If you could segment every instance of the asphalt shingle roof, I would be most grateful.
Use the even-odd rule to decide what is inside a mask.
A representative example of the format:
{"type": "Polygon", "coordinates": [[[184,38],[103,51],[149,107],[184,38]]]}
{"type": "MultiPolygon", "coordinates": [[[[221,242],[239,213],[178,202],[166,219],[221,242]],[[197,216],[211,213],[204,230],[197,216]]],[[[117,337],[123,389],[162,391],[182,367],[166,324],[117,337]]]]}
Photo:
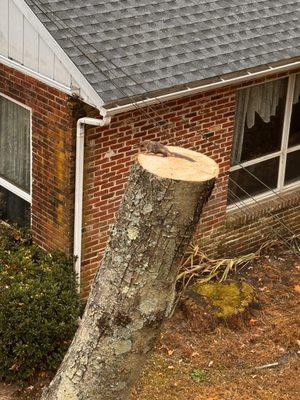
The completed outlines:
{"type": "Polygon", "coordinates": [[[299,0],[124,0],[47,0],[25,0],[74,63],[106,103],[135,95],[162,90],[181,85],[295,57],[300,55],[299,0]]]}

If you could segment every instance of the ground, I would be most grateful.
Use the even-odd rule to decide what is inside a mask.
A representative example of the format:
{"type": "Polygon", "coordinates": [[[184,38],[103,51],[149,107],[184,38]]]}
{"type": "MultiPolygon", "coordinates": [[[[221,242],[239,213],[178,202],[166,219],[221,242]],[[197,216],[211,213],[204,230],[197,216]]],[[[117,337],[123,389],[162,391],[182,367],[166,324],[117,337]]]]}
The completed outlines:
{"type": "MultiPolygon", "coordinates": [[[[300,396],[300,365],[299,361],[300,351],[300,259],[290,254],[284,254],[277,250],[276,254],[263,256],[260,260],[239,271],[235,276],[231,276],[229,282],[246,282],[254,288],[256,300],[247,311],[237,316],[223,320],[213,315],[215,311],[205,300],[196,301],[186,297],[182,300],[172,318],[166,323],[155,352],[148,363],[140,383],[135,390],[131,400],[286,400],[298,400],[300,396]]],[[[1,385],[0,390],[0,400],[24,399],[37,400],[43,381],[38,384],[34,383],[23,391],[16,387],[1,385]]]]}

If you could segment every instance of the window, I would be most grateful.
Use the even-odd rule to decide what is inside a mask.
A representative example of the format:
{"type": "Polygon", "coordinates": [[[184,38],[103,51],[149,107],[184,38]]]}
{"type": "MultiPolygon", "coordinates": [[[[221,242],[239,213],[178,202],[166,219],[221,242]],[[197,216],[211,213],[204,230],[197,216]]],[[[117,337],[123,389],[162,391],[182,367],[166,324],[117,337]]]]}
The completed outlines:
{"type": "Polygon", "coordinates": [[[30,224],[31,182],[31,158],[30,141],[31,119],[31,113],[29,109],[6,97],[0,94],[0,218],[16,224],[20,226],[25,226],[30,224]]]}
{"type": "Polygon", "coordinates": [[[288,78],[280,79],[263,84],[250,87],[238,91],[236,104],[235,127],[232,154],[232,166],[230,170],[229,181],[228,204],[251,201],[255,196],[264,197],[273,191],[280,192],[287,188],[300,183],[300,75],[293,75],[288,78]]]}

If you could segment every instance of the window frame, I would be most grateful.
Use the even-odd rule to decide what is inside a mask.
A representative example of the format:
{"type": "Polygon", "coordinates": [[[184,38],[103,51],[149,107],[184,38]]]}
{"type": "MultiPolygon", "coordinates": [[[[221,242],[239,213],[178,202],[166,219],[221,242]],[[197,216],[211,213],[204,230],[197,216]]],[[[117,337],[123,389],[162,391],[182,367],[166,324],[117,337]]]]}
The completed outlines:
{"type": "Polygon", "coordinates": [[[32,206],[32,108],[24,104],[1,92],[0,91],[0,96],[16,104],[29,111],[29,119],[30,117],[29,125],[30,155],[30,188],[29,192],[22,189],[8,180],[0,176],[0,186],[1,186],[27,202],[32,206]]]}
{"type": "MultiPolygon", "coordinates": [[[[293,104],[294,93],[296,78],[300,73],[293,73],[287,77],[288,79],[287,91],[285,105],[285,110],[282,131],[282,137],[280,150],[248,161],[242,162],[229,168],[229,173],[259,163],[279,156],[279,167],[277,181],[277,187],[272,190],[267,190],[260,194],[251,196],[253,198],[248,198],[234,203],[227,206],[227,211],[235,210],[248,205],[254,204],[258,201],[266,199],[276,194],[280,194],[293,188],[300,187],[300,179],[296,182],[284,185],[287,155],[295,151],[300,150],[300,144],[288,148],[289,135],[293,104]]],[[[281,79],[285,79],[286,77],[279,77],[273,80],[281,79]]],[[[262,83],[251,85],[252,86],[261,85],[262,83]]]]}

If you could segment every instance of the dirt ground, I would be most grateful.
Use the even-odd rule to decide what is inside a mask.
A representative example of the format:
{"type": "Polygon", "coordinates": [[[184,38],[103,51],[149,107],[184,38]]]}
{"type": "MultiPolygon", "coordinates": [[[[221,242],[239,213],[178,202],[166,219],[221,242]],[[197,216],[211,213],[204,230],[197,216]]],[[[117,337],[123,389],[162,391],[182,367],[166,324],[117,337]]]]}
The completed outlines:
{"type": "MultiPolygon", "coordinates": [[[[227,321],[218,319],[206,302],[200,303],[187,298],[183,299],[174,315],[166,324],[155,352],[149,361],[141,380],[134,392],[131,400],[286,400],[300,400],[300,260],[290,255],[283,255],[278,250],[275,255],[263,256],[260,261],[239,271],[231,280],[249,283],[255,288],[256,302],[248,311],[227,321]]],[[[16,387],[0,385],[0,400],[24,399],[38,400],[42,383],[38,383],[21,391],[16,387]]]]}

